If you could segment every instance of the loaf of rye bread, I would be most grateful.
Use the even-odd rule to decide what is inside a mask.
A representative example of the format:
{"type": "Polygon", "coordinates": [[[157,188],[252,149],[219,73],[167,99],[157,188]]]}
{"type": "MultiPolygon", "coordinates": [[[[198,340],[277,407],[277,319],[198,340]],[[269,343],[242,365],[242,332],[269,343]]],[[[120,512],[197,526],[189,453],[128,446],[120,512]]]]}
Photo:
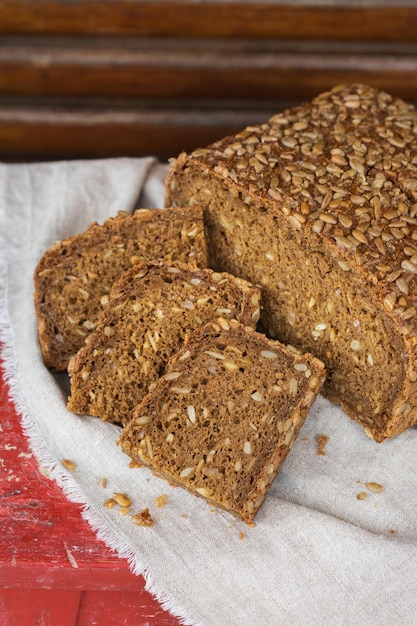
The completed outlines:
{"type": "Polygon", "coordinates": [[[210,266],[245,278],[262,287],[262,328],[271,336],[313,353],[325,362],[328,374],[323,392],[364,427],[367,434],[379,442],[400,433],[417,422],[417,114],[414,107],[381,91],[362,85],[339,86],[320,95],[311,102],[276,115],[266,123],[251,127],[188,155],[182,154],[172,163],[166,186],[166,203],[176,205],[204,204],[210,266]]]}
{"type": "Polygon", "coordinates": [[[56,370],[65,370],[71,357],[84,345],[86,339],[95,327],[102,309],[107,302],[112,284],[132,264],[157,258],[194,262],[197,266],[206,267],[207,261],[201,209],[194,206],[192,209],[172,208],[161,210],[141,209],[132,215],[120,213],[117,217],[107,219],[102,225],[94,223],[84,232],[53,245],[41,258],[34,275],[36,313],[38,322],[38,333],[44,361],[47,366],[56,370]]]}
{"type": "Polygon", "coordinates": [[[155,473],[251,523],[267,492],[283,463],[324,381],[324,365],[307,353],[303,355],[233,320],[218,319],[195,331],[181,351],[172,357],[166,371],[135,411],[133,419],[123,431],[120,441],[123,451],[129,455],[135,465],[148,467],[155,473]]]}
{"type": "Polygon", "coordinates": [[[235,318],[255,327],[259,317],[259,290],[246,281],[224,273],[219,273],[176,262],[171,264],[160,260],[139,265],[128,269],[113,286],[108,303],[87,343],[70,362],[68,370],[71,378],[71,395],[67,406],[70,411],[99,417],[103,420],[126,424],[132,417],[133,410],[147,392],[149,385],[164,373],[167,361],[182,345],[193,330],[220,315],[226,318],[235,318]]]}

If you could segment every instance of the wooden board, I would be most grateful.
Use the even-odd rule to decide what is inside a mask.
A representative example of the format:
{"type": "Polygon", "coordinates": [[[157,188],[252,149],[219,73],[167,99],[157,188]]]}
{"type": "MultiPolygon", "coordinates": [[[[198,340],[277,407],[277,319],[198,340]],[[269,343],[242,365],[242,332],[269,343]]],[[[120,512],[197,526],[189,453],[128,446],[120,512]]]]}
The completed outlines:
{"type": "Polygon", "coordinates": [[[163,160],[180,152],[202,146],[251,124],[260,122],[289,106],[307,100],[339,83],[364,82],[417,104],[417,4],[392,0],[365,0],[358,2],[307,0],[292,2],[285,0],[268,2],[203,0],[164,1],[114,0],[0,0],[0,159],[10,161],[88,157],[155,155],[163,160]]]}
{"type": "Polygon", "coordinates": [[[81,515],[81,507],[67,500],[55,482],[49,479],[32,454],[20,425],[20,419],[8,397],[8,389],[0,368],[0,524],[2,531],[0,535],[0,624],[10,626],[41,624],[58,624],[62,626],[88,626],[93,623],[117,625],[123,622],[137,625],[176,626],[180,622],[162,608],[144,588],[144,579],[131,573],[125,560],[120,559],[98,539],[81,515]]]}
{"type": "Polygon", "coordinates": [[[162,36],[227,37],[244,38],[287,37],[341,40],[345,39],[368,40],[392,40],[415,41],[417,7],[397,0],[375,2],[364,0],[360,3],[339,2],[276,2],[200,0],[166,1],[110,0],[36,0],[0,0],[0,32],[103,34],[117,35],[162,36]]]}

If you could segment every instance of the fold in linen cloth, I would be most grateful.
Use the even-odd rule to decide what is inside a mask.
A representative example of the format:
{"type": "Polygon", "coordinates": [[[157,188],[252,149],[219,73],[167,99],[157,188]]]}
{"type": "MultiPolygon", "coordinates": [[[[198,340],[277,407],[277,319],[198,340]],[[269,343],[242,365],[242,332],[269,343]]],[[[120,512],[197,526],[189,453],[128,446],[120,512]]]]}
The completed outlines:
{"type": "Polygon", "coordinates": [[[416,625],[417,619],[417,497],[415,463],[417,456],[417,430],[413,429],[384,444],[376,444],[338,408],[319,397],[256,518],[256,526],[248,526],[181,489],[174,488],[145,469],[129,469],[129,460],[116,444],[121,429],[98,419],[67,412],[68,375],[54,374],[44,368],[37,339],[32,277],[37,262],[49,244],[83,230],[94,220],[100,222],[120,209],[133,211],[136,206],[163,206],[163,182],[168,166],[149,158],[9,165],[0,165],[1,317],[2,356],[16,406],[35,455],[70,498],[83,504],[83,514],[102,540],[130,562],[132,570],[145,576],[148,590],[170,611],[187,624],[211,626],[344,625],[416,625]],[[132,514],[148,507],[155,521],[153,527],[136,527],[131,518],[103,505],[115,492],[127,493],[132,501],[132,514]],[[328,437],[323,454],[318,454],[318,436],[328,437]],[[77,468],[71,473],[62,464],[62,459],[71,459],[77,468]],[[380,492],[372,491],[366,483],[379,483],[384,489],[380,492]],[[156,499],[166,493],[166,505],[158,509],[156,499]],[[98,486],[102,477],[108,480],[105,488],[98,486]]]}

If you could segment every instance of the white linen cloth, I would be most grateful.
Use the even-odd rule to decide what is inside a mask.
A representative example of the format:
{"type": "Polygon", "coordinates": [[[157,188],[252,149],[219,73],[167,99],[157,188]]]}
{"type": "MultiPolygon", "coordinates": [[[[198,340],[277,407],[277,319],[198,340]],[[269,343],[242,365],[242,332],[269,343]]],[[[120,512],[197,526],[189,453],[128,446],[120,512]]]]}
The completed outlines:
{"type": "Polygon", "coordinates": [[[32,279],[34,268],[45,249],[56,240],[81,232],[93,219],[100,222],[120,209],[132,210],[137,204],[162,207],[165,167],[151,158],[8,165],[0,165],[1,305],[1,334],[5,364],[15,402],[36,456],[69,497],[84,504],[84,515],[105,542],[130,561],[133,571],[145,575],[148,589],[174,614],[188,624],[211,626],[299,625],[414,626],[417,622],[417,484],[416,480],[417,430],[413,429],[388,442],[378,445],[341,411],[319,397],[309,415],[299,437],[256,518],[256,526],[250,527],[178,488],[173,488],[144,469],[129,469],[129,460],[116,444],[120,429],[96,418],[77,416],[66,411],[67,375],[52,375],[43,365],[37,338],[32,279]],[[130,518],[102,505],[115,492],[127,493],[132,501],[132,514],[148,507],[156,523],[150,528],[135,526],[130,518]],[[317,434],[329,437],[324,455],[317,455],[317,434]],[[368,482],[380,483],[385,489],[377,494],[364,485],[368,482]],[[63,458],[72,460],[77,468],[71,473],[62,464],[63,458]],[[167,493],[167,505],[158,509],[155,500],[167,493]],[[108,480],[105,488],[98,486],[102,476],[108,480]],[[360,492],[368,493],[364,500],[356,499],[360,492]]]}

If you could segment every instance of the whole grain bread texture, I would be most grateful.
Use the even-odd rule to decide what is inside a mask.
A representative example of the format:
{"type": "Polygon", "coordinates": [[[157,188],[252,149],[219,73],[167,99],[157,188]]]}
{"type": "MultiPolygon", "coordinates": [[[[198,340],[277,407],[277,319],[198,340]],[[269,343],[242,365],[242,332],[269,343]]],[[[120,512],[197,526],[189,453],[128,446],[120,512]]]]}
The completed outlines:
{"type": "Polygon", "coordinates": [[[164,372],[168,360],[183,344],[193,330],[220,315],[226,318],[235,318],[247,325],[255,326],[259,318],[259,289],[244,280],[230,275],[177,262],[169,263],[160,260],[139,265],[126,271],[114,285],[109,300],[88,342],[70,362],[71,393],[68,403],[68,409],[76,413],[87,414],[124,425],[130,421],[134,409],[148,391],[149,385],[155,382],[164,372]]]}
{"type": "Polygon", "coordinates": [[[103,224],[93,223],[82,233],[56,243],[44,253],[34,273],[35,292],[34,296],[38,327],[38,334],[44,361],[48,367],[59,371],[66,370],[70,359],[81,348],[96,325],[103,307],[108,301],[112,283],[133,264],[157,258],[190,262],[206,268],[207,259],[201,207],[188,208],[146,209],[137,210],[133,215],[122,212],[115,217],[107,219],[103,224]]]}
{"type": "Polygon", "coordinates": [[[417,113],[414,107],[386,93],[361,84],[338,86],[307,103],[272,117],[267,123],[251,127],[188,155],[182,154],[172,163],[166,186],[166,203],[174,205],[204,204],[210,266],[248,279],[262,288],[262,328],[271,336],[311,352],[325,362],[328,375],[323,391],[330,400],[341,404],[348,414],[362,425],[369,436],[380,442],[417,423],[417,113]]]}
{"type": "Polygon", "coordinates": [[[323,364],[312,356],[287,347],[236,321],[220,318],[196,330],[182,349],[170,359],[165,373],[136,409],[132,420],[124,430],[119,441],[124,452],[130,456],[134,465],[146,466],[159,475],[251,524],[257,512],[282,465],[323,383],[325,372],[323,364]]]}

